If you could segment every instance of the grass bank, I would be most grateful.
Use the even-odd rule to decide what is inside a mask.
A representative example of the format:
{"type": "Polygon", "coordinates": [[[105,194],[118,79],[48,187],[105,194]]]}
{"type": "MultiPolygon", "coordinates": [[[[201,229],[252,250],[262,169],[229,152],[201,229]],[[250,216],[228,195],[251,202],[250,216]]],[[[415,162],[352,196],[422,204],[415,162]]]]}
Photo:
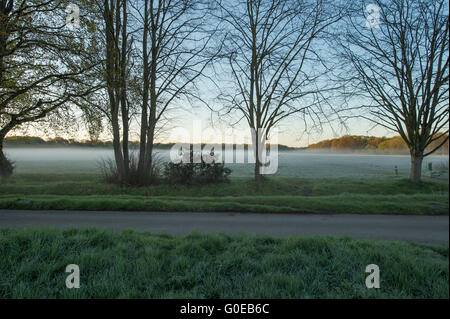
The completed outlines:
{"type": "Polygon", "coordinates": [[[244,212],[267,213],[345,213],[376,214],[447,215],[449,206],[448,195],[419,194],[413,195],[373,195],[341,194],[342,195],[309,197],[295,196],[252,196],[230,197],[176,197],[164,196],[158,197],[130,196],[123,195],[119,196],[64,196],[38,195],[24,196],[12,195],[0,197],[0,209],[41,210],[77,210],[100,211],[143,211],[176,212],[184,211],[193,212],[244,212]]]}
{"type": "Polygon", "coordinates": [[[248,179],[232,179],[230,183],[214,185],[159,185],[137,188],[120,187],[103,183],[98,175],[38,175],[20,174],[0,183],[0,209],[99,210],[138,211],[227,211],[288,213],[321,213],[326,212],[343,213],[384,214],[448,214],[449,203],[448,185],[425,181],[419,184],[414,184],[405,179],[302,179],[274,178],[258,183],[248,179]]]}
{"type": "Polygon", "coordinates": [[[411,183],[408,179],[399,178],[359,179],[350,178],[346,179],[311,179],[289,178],[268,178],[260,183],[255,183],[253,179],[237,178],[232,178],[230,183],[211,185],[168,185],[164,184],[145,187],[120,187],[102,182],[101,176],[94,174],[17,174],[10,178],[0,181],[0,195],[14,194],[31,195],[125,195],[158,196],[216,197],[227,196],[282,196],[286,195],[305,196],[327,196],[345,194],[355,194],[382,195],[448,193],[449,187],[448,185],[428,181],[424,181],[418,184],[411,183]]]}
{"type": "Polygon", "coordinates": [[[193,233],[185,237],[175,237],[128,231],[118,233],[93,229],[73,229],[64,231],[52,229],[0,229],[0,298],[449,298],[449,245],[424,245],[392,241],[358,240],[349,238],[311,237],[272,238],[264,236],[193,233]],[[80,266],[81,289],[66,289],[65,284],[67,264],[76,264],[80,266]],[[365,266],[376,263],[380,269],[380,289],[367,289],[365,285],[365,266]]]}

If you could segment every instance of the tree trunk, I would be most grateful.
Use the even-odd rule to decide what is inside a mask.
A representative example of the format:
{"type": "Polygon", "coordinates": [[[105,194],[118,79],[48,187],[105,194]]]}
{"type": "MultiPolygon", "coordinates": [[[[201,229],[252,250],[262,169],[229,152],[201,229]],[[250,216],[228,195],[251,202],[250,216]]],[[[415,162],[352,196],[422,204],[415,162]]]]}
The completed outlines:
{"type": "Polygon", "coordinates": [[[0,176],[3,177],[7,177],[11,175],[12,175],[13,171],[14,168],[12,164],[6,157],[3,152],[3,149],[4,137],[0,137],[0,176]]]}
{"type": "Polygon", "coordinates": [[[114,153],[117,170],[119,176],[119,180],[122,184],[125,180],[125,177],[124,160],[121,147],[120,138],[120,130],[117,117],[113,118],[112,124],[113,132],[113,143],[114,153]]]}
{"type": "Polygon", "coordinates": [[[253,141],[254,154],[255,158],[254,177],[255,181],[259,181],[263,178],[260,172],[261,164],[260,157],[261,159],[261,152],[262,152],[261,148],[260,133],[258,129],[252,129],[253,141]]]}
{"type": "Polygon", "coordinates": [[[122,143],[124,163],[124,170],[125,178],[128,179],[129,177],[130,164],[129,149],[129,114],[127,102],[127,87],[126,83],[127,73],[127,1],[123,1],[123,20],[122,25],[122,49],[120,63],[120,70],[121,100],[122,126],[123,136],[122,143]]]}
{"type": "MultiPolygon", "coordinates": [[[[122,120],[122,133],[123,135],[122,142],[123,160],[124,178],[128,180],[130,167],[129,144],[129,130],[128,113],[128,109],[126,105],[126,94],[124,89],[122,92],[121,100],[122,120]]],[[[120,143],[120,138],[119,140],[119,145],[120,143]]]]}
{"type": "MultiPolygon", "coordinates": [[[[145,164],[145,170],[144,174],[145,178],[145,183],[149,183],[151,181],[152,177],[153,154],[154,138],[154,132],[155,128],[153,124],[154,123],[150,123],[148,130],[146,145],[145,164]]],[[[152,122],[151,119],[150,122],[152,122]]]]}
{"type": "MultiPolygon", "coordinates": [[[[157,46],[157,34],[155,29],[152,24],[151,33],[152,31],[151,38],[152,43],[151,48],[150,80],[150,99],[147,136],[146,147],[145,166],[145,170],[146,182],[150,182],[152,173],[153,155],[153,151],[155,132],[157,120],[157,96],[156,81],[157,57],[158,53],[157,46]]],[[[150,8],[150,13],[152,10],[152,5],[150,8]]]]}
{"type": "Polygon", "coordinates": [[[149,25],[148,0],[145,0],[144,7],[144,19],[143,42],[142,46],[143,50],[143,100],[142,105],[141,120],[140,143],[139,152],[138,171],[138,175],[140,179],[140,183],[143,184],[145,183],[145,172],[146,166],[145,162],[146,156],[147,130],[148,132],[148,109],[149,89],[150,85],[149,76],[150,70],[148,58],[148,37],[149,25]]]}
{"type": "Polygon", "coordinates": [[[255,181],[260,181],[262,178],[262,174],[261,176],[260,169],[261,165],[258,159],[257,159],[255,163],[254,176],[255,181]]]}
{"type": "MultiPolygon", "coordinates": [[[[146,139],[146,133],[148,129],[147,118],[147,110],[148,106],[144,96],[144,101],[142,109],[141,120],[141,126],[140,141],[139,150],[138,173],[140,179],[141,179],[140,183],[143,183],[145,180],[145,170],[146,144],[147,140],[146,139]]],[[[145,92],[144,95],[145,97],[145,92]]]]}
{"type": "Polygon", "coordinates": [[[415,183],[416,183],[420,182],[421,178],[422,167],[423,157],[422,155],[411,155],[411,161],[410,180],[415,183]]]}
{"type": "MultiPolygon", "coordinates": [[[[124,167],[124,174],[126,178],[128,178],[130,169],[130,165],[129,144],[129,130],[128,117],[128,113],[126,109],[126,107],[122,107],[122,112],[123,132],[122,147],[123,151],[124,167]]],[[[125,103],[127,102],[122,102],[125,103]]]]}

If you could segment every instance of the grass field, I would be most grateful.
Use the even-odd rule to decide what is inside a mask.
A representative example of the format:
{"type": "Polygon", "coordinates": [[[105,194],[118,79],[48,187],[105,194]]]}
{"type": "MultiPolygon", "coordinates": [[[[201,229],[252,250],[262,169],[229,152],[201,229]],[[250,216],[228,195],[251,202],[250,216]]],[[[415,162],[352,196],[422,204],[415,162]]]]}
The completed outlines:
{"type": "Polygon", "coordinates": [[[407,179],[395,178],[373,179],[309,179],[287,178],[270,178],[259,184],[250,179],[236,178],[225,184],[188,186],[176,185],[157,185],[149,187],[133,188],[121,187],[103,183],[99,175],[91,174],[18,174],[0,183],[0,209],[126,210],[137,211],[221,211],[307,213],[327,212],[346,213],[413,214],[449,214],[448,185],[426,181],[419,184],[410,183],[407,179]]]}
{"type": "MultiPolygon", "coordinates": [[[[278,158],[278,170],[274,177],[285,178],[317,179],[346,178],[363,178],[370,179],[391,177],[395,175],[393,168],[397,166],[399,176],[407,178],[409,173],[410,165],[410,157],[406,155],[376,155],[365,153],[334,153],[307,151],[280,151],[278,158]]],[[[16,165],[16,172],[18,173],[65,174],[69,174],[98,173],[101,159],[113,158],[112,149],[105,148],[79,147],[56,147],[52,148],[20,147],[16,148],[6,148],[6,154],[16,165]]],[[[424,159],[423,172],[425,176],[432,174],[438,178],[448,180],[448,156],[430,156],[424,159]],[[428,163],[433,163],[434,172],[430,172],[427,168],[428,163]],[[439,167],[446,162],[447,169],[443,170],[439,167]]],[[[246,163],[247,164],[225,164],[233,171],[231,176],[239,178],[251,178],[253,175],[254,165],[246,163]]],[[[169,151],[156,149],[157,157],[166,162],[170,160],[169,151]]]]}
{"type": "Polygon", "coordinates": [[[182,238],[129,231],[118,233],[93,229],[56,230],[52,229],[0,229],[0,298],[449,298],[449,245],[425,245],[391,241],[357,240],[349,238],[313,237],[295,237],[280,239],[260,236],[193,233],[182,238]],[[80,289],[67,289],[65,285],[65,267],[69,264],[77,264],[80,268],[80,289]],[[376,263],[380,269],[380,289],[367,289],[365,285],[365,266],[376,263]]]}

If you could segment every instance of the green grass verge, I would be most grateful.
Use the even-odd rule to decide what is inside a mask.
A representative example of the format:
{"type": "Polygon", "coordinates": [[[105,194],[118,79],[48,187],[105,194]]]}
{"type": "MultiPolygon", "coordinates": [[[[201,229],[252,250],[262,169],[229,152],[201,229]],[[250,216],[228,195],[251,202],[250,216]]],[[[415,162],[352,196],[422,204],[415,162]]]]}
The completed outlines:
{"type": "Polygon", "coordinates": [[[42,228],[38,229],[0,229],[0,298],[449,298],[449,243],[436,246],[393,241],[357,240],[346,237],[301,237],[279,238],[243,234],[237,235],[193,233],[185,237],[176,237],[128,231],[118,233],[95,229],[83,229],[59,230],[42,228]],[[66,276],[65,269],[68,264],[77,264],[80,268],[81,288],[68,290],[65,285],[66,276]],[[376,263],[380,269],[380,289],[367,289],[365,285],[365,266],[376,263]]]}
{"type": "Polygon", "coordinates": [[[158,185],[147,187],[121,187],[103,183],[99,175],[85,174],[76,175],[68,174],[18,174],[0,183],[0,209],[36,209],[150,211],[228,211],[290,213],[315,213],[322,212],[345,213],[412,214],[448,214],[449,202],[448,185],[425,181],[416,185],[405,179],[390,178],[384,179],[309,179],[269,178],[260,183],[247,179],[232,179],[230,183],[211,185],[158,185]]]}
{"type": "Polygon", "coordinates": [[[223,212],[236,211],[240,212],[279,213],[352,213],[375,214],[417,214],[444,215],[448,214],[449,204],[448,195],[428,194],[404,195],[373,195],[341,194],[343,195],[306,197],[298,196],[252,196],[230,197],[158,197],[130,196],[125,195],[117,196],[81,196],[33,195],[24,197],[19,195],[8,195],[0,197],[0,209],[62,210],[118,211],[154,211],[167,212],[174,211],[223,212]]]}
{"type": "Polygon", "coordinates": [[[327,196],[345,194],[385,195],[448,193],[449,185],[426,181],[415,184],[406,179],[396,178],[374,179],[309,179],[287,178],[268,178],[260,183],[256,183],[251,179],[233,178],[230,183],[211,185],[194,185],[190,186],[176,185],[158,185],[147,187],[121,187],[103,183],[99,175],[91,174],[16,174],[11,178],[0,181],[0,194],[45,195],[131,195],[150,196],[169,196],[206,197],[229,196],[280,196],[284,195],[311,196],[327,196]]]}

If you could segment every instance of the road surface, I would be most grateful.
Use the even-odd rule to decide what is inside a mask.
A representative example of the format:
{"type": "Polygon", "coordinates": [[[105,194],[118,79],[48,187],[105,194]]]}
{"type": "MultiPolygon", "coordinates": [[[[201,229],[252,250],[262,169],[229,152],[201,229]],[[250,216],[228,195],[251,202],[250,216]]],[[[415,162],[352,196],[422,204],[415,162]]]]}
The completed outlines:
{"type": "Polygon", "coordinates": [[[449,240],[449,216],[360,215],[340,214],[318,214],[314,215],[233,213],[193,213],[189,212],[173,213],[141,212],[104,212],[82,211],[16,211],[0,210],[0,227],[19,227],[48,226],[61,228],[82,227],[92,226],[114,230],[131,229],[155,232],[162,232],[174,235],[185,235],[195,230],[204,231],[222,231],[228,233],[254,233],[277,236],[306,235],[324,235],[341,236],[346,235],[358,238],[365,238],[403,240],[416,242],[433,243],[445,242],[449,240]]]}

